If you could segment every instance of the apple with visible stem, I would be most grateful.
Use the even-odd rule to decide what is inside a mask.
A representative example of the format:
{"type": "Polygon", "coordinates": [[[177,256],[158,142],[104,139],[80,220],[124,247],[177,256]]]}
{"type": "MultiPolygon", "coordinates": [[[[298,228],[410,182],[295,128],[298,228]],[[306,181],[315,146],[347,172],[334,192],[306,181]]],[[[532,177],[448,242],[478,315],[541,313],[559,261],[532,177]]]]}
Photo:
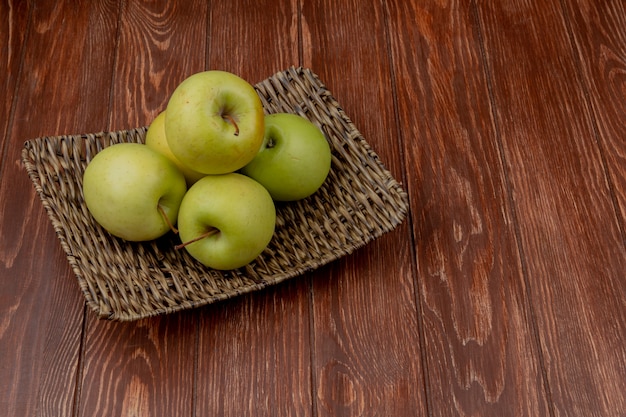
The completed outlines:
{"type": "Polygon", "coordinates": [[[110,146],[97,153],[88,164],[83,175],[83,193],[85,204],[97,223],[114,236],[130,241],[146,241],[156,239],[171,230],[176,231],[174,225],[177,219],[179,207],[187,188],[184,176],[169,159],[145,145],[137,143],[118,143],[110,146]]]}
{"type": "Polygon", "coordinates": [[[164,124],[166,111],[162,111],[152,122],[148,128],[145,139],[145,145],[157,151],[170,159],[184,175],[188,186],[190,186],[205,175],[189,168],[177,159],[170,149],[166,138],[164,124]]]}
{"type": "Polygon", "coordinates": [[[265,128],[264,141],[256,157],[239,171],[261,183],[267,190],[275,201],[296,201],[310,196],[322,186],[330,170],[331,164],[331,152],[329,144],[323,133],[317,126],[307,119],[299,115],[286,113],[278,113],[265,116],[265,128]]]}
{"type": "Polygon", "coordinates": [[[230,173],[219,175],[209,175],[197,181],[186,193],[181,204],[178,219],[179,235],[182,243],[175,248],[186,249],[190,255],[207,267],[220,270],[228,270],[240,268],[251,262],[260,255],[272,239],[276,221],[276,211],[274,203],[266,189],[254,180],[238,173],[230,173]]]}
{"type": "Polygon", "coordinates": [[[239,76],[225,71],[212,70],[193,74],[180,83],[171,95],[166,108],[165,125],[165,133],[170,150],[181,162],[192,170],[206,174],[222,174],[236,171],[252,160],[263,142],[264,122],[264,113],[261,101],[254,87],[239,76]]]}

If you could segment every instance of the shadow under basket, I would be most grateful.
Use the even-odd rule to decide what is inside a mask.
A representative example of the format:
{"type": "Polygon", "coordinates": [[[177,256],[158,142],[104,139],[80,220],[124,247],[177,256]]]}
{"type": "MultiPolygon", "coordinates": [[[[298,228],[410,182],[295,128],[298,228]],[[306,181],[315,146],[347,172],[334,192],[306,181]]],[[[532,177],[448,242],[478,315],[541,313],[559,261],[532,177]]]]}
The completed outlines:
{"type": "Polygon", "coordinates": [[[87,165],[96,153],[108,146],[123,142],[144,142],[147,127],[121,131],[37,138],[25,142],[22,159],[29,176],[45,208],[89,306],[102,319],[129,321],[201,306],[267,287],[312,270],[348,254],[396,227],[404,220],[408,209],[407,194],[390,174],[316,74],[307,69],[292,67],[255,85],[267,113],[288,112],[304,116],[322,129],[332,148],[332,167],[325,184],[312,197],[292,203],[277,203],[277,222],[274,237],[264,252],[253,262],[237,270],[219,271],[206,268],[182,250],[173,249],[180,239],[171,232],[155,241],[136,243],[113,237],[97,224],[85,206],[82,193],[82,176],[87,165]]]}

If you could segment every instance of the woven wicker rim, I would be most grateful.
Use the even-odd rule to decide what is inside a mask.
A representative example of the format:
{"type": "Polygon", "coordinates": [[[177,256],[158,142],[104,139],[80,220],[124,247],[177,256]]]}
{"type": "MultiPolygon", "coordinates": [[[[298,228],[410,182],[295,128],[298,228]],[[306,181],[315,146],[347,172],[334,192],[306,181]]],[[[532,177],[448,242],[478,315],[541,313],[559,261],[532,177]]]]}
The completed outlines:
{"type": "Polygon", "coordinates": [[[304,116],[322,129],[330,143],[332,151],[332,166],[327,182],[312,196],[296,203],[277,203],[277,224],[274,237],[267,249],[251,264],[234,271],[217,271],[206,268],[193,259],[183,250],[173,250],[177,237],[170,234],[151,242],[131,243],[111,236],[94,221],[84,205],[82,193],[82,175],[87,164],[95,154],[107,146],[122,142],[144,142],[147,127],[121,131],[37,138],[25,142],[22,157],[25,167],[49,217],[89,307],[102,319],[128,321],[200,306],[261,289],[312,270],[348,254],[396,227],[404,220],[408,209],[407,194],[387,170],[317,75],[308,69],[292,67],[255,85],[267,113],[288,112],[304,116]]]}

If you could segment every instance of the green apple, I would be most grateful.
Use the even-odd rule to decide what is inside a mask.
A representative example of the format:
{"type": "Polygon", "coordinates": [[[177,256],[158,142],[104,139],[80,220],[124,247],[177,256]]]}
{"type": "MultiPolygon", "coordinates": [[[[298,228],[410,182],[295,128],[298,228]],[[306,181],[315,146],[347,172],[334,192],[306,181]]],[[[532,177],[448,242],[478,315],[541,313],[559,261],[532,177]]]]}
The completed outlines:
{"type": "Polygon", "coordinates": [[[105,148],[94,156],[87,166],[83,175],[83,193],[86,206],[96,221],[111,234],[129,241],[144,241],[156,239],[172,229],[177,217],[180,204],[187,189],[184,176],[169,159],[143,144],[133,143],[119,143],[105,148]]]}
{"type": "Polygon", "coordinates": [[[273,235],[276,221],[276,211],[273,200],[265,188],[250,178],[237,173],[229,173],[220,175],[209,175],[196,182],[187,192],[181,204],[178,219],[178,226],[180,238],[183,244],[177,246],[178,249],[184,247],[190,255],[206,266],[214,269],[225,270],[235,269],[246,265],[259,256],[269,243],[273,235]]]}
{"type": "Polygon", "coordinates": [[[222,174],[236,171],[252,160],[262,144],[264,128],[264,114],[261,101],[253,86],[243,79],[229,72],[213,70],[195,73],[179,84],[172,94],[167,104],[165,120],[165,131],[168,144],[172,152],[183,164],[196,171],[206,174],[222,174]]]}
{"type": "Polygon", "coordinates": [[[329,144],[321,130],[308,119],[294,114],[278,113],[265,116],[265,128],[264,141],[256,157],[240,171],[262,184],[276,201],[293,201],[302,199],[311,195],[321,187],[330,171],[331,161],[331,152],[329,144]]]}
{"type": "Polygon", "coordinates": [[[170,150],[165,134],[164,124],[166,111],[162,111],[151,123],[146,133],[145,142],[146,145],[151,148],[162,154],[172,161],[184,175],[188,186],[190,186],[205,175],[189,168],[179,161],[170,150]]]}

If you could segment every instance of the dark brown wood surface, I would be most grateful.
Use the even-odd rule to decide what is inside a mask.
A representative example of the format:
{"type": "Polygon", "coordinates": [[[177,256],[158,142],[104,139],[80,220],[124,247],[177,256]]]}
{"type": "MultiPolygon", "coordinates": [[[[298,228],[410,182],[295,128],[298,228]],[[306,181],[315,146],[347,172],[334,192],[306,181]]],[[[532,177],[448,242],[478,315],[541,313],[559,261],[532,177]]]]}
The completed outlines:
{"type": "Polygon", "coordinates": [[[476,2],[397,0],[363,2],[354,0],[226,1],[8,1],[0,4],[0,416],[32,416],[626,416],[626,342],[626,6],[619,0],[568,0],[476,2]],[[293,65],[307,67],[317,73],[381,159],[409,193],[410,212],[401,226],[347,257],[266,290],[194,310],[127,323],[101,321],[88,309],[58,240],[19,158],[25,140],[37,137],[133,128],[147,125],[165,107],[170,92],[187,76],[205,69],[231,70],[254,84],[293,65]]]}

